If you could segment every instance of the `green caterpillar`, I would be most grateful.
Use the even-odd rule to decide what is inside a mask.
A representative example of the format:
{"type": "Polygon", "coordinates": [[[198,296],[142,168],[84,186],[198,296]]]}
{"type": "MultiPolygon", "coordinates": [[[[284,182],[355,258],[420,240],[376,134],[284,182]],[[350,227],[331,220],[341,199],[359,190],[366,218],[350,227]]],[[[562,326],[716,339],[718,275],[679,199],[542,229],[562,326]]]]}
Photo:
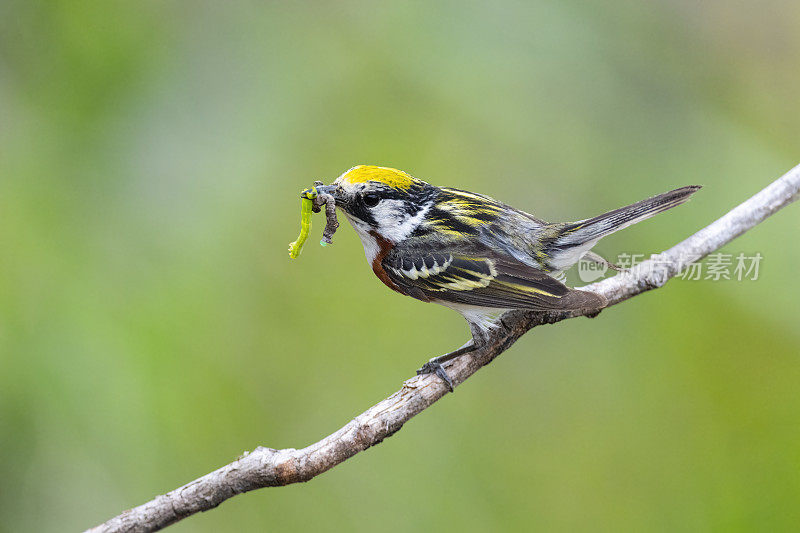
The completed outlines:
{"type": "Polygon", "coordinates": [[[318,195],[316,188],[312,188],[303,190],[300,195],[301,201],[301,228],[299,236],[295,241],[289,244],[289,256],[293,259],[297,258],[300,254],[311,228],[311,220],[313,201],[318,195]]]}

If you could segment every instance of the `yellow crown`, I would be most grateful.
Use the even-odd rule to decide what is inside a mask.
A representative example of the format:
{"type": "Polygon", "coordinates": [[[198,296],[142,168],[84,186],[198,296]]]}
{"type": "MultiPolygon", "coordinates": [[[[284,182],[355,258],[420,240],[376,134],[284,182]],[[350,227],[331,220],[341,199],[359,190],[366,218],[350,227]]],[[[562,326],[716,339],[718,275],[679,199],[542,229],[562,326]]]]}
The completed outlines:
{"type": "Polygon", "coordinates": [[[422,184],[423,182],[404,172],[393,168],[368,165],[360,165],[352,168],[343,174],[339,179],[349,184],[355,184],[370,181],[374,181],[382,183],[393,188],[408,189],[415,185],[422,184]]]}

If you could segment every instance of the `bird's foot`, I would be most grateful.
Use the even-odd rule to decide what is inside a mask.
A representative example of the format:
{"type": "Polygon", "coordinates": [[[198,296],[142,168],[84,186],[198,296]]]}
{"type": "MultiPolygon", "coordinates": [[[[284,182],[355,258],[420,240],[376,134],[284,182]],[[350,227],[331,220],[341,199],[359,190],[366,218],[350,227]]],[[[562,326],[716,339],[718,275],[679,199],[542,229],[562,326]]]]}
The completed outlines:
{"type": "Polygon", "coordinates": [[[450,392],[454,392],[454,385],[451,379],[445,370],[442,363],[446,362],[466,353],[473,351],[477,348],[475,341],[471,339],[461,347],[449,353],[432,359],[426,363],[417,371],[417,375],[428,374],[436,374],[446,384],[450,392]]]}
{"type": "Polygon", "coordinates": [[[440,378],[447,386],[450,392],[454,392],[454,384],[441,363],[440,363],[433,360],[426,363],[416,371],[417,375],[430,374],[434,374],[440,378]]]}

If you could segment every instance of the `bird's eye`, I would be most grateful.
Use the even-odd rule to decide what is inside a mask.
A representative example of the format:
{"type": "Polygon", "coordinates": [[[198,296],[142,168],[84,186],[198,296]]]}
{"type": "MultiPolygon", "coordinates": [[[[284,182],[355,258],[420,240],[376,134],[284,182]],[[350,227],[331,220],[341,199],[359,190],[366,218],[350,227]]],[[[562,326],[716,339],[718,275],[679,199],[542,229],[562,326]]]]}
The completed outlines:
{"type": "Polygon", "coordinates": [[[373,193],[366,193],[363,197],[364,204],[368,207],[375,207],[380,202],[381,198],[377,194],[373,193]]]}

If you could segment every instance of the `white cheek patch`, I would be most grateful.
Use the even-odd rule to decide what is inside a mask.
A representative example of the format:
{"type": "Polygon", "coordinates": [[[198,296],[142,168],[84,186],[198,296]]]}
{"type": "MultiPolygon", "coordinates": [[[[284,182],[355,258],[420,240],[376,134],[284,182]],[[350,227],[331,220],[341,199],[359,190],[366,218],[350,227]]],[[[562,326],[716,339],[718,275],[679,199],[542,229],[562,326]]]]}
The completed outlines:
{"type": "Polygon", "coordinates": [[[385,238],[391,242],[398,243],[406,239],[419,225],[425,217],[432,206],[431,202],[422,207],[415,215],[411,216],[405,211],[405,202],[400,200],[388,199],[382,201],[370,211],[378,226],[377,231],[385,238]]]}
{"type": "MultiPolygon", "coordinates": [[[[382,237],[395,244],[403,241],[418,227],[429,211],[433,203],[431,202],[422,207],[414,216],[409,215],[405,209],[405,204],[402,200],[384,199],[376,206],[370,209],[370,213],[375,221],[375,227],[345,212],[347,218],[362,241],[368,262],[370,266],[380,251],[380,247],[376,239],[370,232],[375,232],[382,237]]],[[[426,275],[435,274],[439,272],[427,272],[426,275]]]]}

